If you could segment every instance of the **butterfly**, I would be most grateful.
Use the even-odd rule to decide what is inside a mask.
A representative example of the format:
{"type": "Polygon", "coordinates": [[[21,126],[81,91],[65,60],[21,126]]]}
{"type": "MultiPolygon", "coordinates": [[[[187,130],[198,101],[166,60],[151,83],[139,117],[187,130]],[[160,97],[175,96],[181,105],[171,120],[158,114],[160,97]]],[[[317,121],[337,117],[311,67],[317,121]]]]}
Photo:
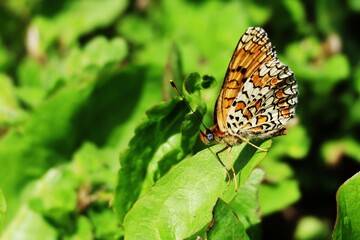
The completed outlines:
{"type": "MultiPolygon", "coordinates": [[[[219,151],[216,155],[233,146],[244,142],[264,151],[267,151],[250,142],[253,139],[264,139],[285,134],[286,130],[285,126],[288,121],[295,116],[295,108],[298,102],[298,89],[294,74],[289,67],[280,62],[266,32],[261,27],[249,27],[241,37],[236,47],[229,64],[220,93],[215,104],[214,115],[214,125],[210,128],[200,132],[200,138],[206,144],[210,144],[215,142],[225,144],[225,148],[219,151]]],[[[222,165],[224,165],[219,158],[222,165]]]]}

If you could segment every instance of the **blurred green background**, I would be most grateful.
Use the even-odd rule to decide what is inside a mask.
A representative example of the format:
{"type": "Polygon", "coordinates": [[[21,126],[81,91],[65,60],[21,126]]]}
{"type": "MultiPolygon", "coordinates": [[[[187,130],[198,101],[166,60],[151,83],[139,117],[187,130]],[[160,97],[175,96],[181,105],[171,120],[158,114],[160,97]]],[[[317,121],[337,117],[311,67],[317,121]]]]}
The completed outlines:
{"type": "MultiPolygon", "coordinates": [[[[5,214],[0,211],[0,231],[6,236],[14,237],[16,232],[27,236],[35,229],[48,239],[75,239],[75,235],[82,238],[111,239],[115,234],[121,238],[122,229],[108,205],[113,196],[119,167],[119,154],[125,150],[137,127],[146,118],[145,111],[161,101],[168,99],[171,91],[168,81],[171,77],[179,83],[190,72],[213,76],[218,82],[217,87],[202,92],[202,99],[206,102],[208,111],[204,119],[205,126],[212,126],[213,107],[231,55],[242,33],[250,26],[261,26],[267,31],[280,59],[294,71],[299,84],[299,101],[296,118],[287,136],[275,138],[272,148],[261,166],[265,170],[267,182],[277,182],[290,178],[292,183],[279,190],[279,199],[266,200],[262,205],[263,220],[262,227],[263,235],[279,239],[283,237],[301,239],[327,239],[331,234],[336,218],[336,191],[343,182],[358,172],[360,159],[360,35],[353,25],[360,21],[360,2],[356,0],[307,1],[293,0],[277,1],[223,0],[184,1],[146,0],[122,1],[108,0],[50,1],[2,0],[0,6],[0,187],[6,201],[5,214]],[[291,200],[281,204],[282,194],[292,194],[291,200]],[[173,67],[174,62],[180,62],[181,69],[173,67]],[[278,208],[267,202],[279,202],[278,208]],[[71,223],[76,216],[76,226],[71,223]]],[[[265,199],[268,189],[264,188],[260,193],[265,199]]],[[[194,152],[205,147],[198,142],[194,152]]]]}

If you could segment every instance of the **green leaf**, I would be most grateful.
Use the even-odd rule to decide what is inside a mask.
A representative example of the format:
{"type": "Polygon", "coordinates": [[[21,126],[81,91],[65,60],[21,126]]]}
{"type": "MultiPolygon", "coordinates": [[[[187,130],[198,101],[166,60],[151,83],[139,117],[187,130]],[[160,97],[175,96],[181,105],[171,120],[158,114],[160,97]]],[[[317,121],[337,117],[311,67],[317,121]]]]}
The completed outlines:
{"type": "Polygon", "coordinates": [[[296,228],[295,233],[295,238],[300,240],[319,239],[331,239],[331,233],[329,223],[315,217],[309,216],[300,219],[296,228]]]}
{"type": "Polygon", "coordinates": [[[294,159],[303,159],[307,154],[310,148],[311,140],[307,131],[305,127],[301,125],[297,125],[290,128],[287,133],[286,136],[274,138],[274,142],[270,152],[269,150],[269,158],[275,158],[279,159],[285,157],[283,156],[288,156],[294,159]]]}
{"type": "MultiPolygon", "coordinates": [[[[210,151],[206,149],[190,158],[184,160],[173,168],[162,178],[155,185],[147,194],[138,200],[126,216],[124,221],[125,235],[128,239],[143,239],[144,237],[149,239],[162,238],[186,238],[199,230],[211,220],[211,211],[219,196],[226,186],[225,178],[226,174],[224,170],[210,151]]],[[[215,149],[219,150],[221,146],[217,146],[215,149]]]]}
{"type": "Polygon", "coordinates": [[[349,77],[350,73],[350,63],[347,57],[343,54],[335,54],[326,58],[321,56],[324,54],[323,49],[320,40],[314,37],[308,37],[301,42],[293,43],[286,48],[285,54],[292,69],[296,74],[297,78],[312,83],[312,89],[318,94],[327,94],[332,90],[335,85],[349,77]],[[317,64],[309,64],[312,60],[319,58],[319,59],[317,64]]]}
{"type": "Polygon", "coordinates": [[[33,108],[35,108],[45,100],[59,91],[77,82],[89,84],[96,79],[107,78],[114,73],[115,69],[121,61],[127,56],[128,50],[125,41],[121,38],[114,38],[111,40],[107,40],[103,37],[97,37],[89,41],[82,50],[76,47],[72,48],[69,54],[64,58],[60,58],[56,55],[50,55],[47,64],[40,64],[33,59],[29,58],[24,59],[17,71],[19,77],[20,87],[18,93],[21,99],[27,104],[33,108]]]}
{"type": "Polygon", "coordinates": [[[350,8],[357,12],[360,12],[360,2],[356,0],[349,0],[347,1],[350,8]]]}
{"type": "Polygon", "coordinates": [[[92,225],[96,227],[94,230],[95,230],[94,238],[99,239],[113,239],[114,233],[115,233],[119,230],[118,223],[115,216],[114,212],[109,208],[105,209],[102,209],[102,211],[91,210],[89,214],[89,217],[91,221],[92,225]]]}
{"type": "MultiPolygon", "coordinates": [[[[232,217],[227,216],[229,215],[221,216],[221,215],[214,219],[211,225],[216,224],[220,221],[220,228],[211,229],[210,233],[215,232],[216,235],[220,233],[227,232],[227,234],[239,234],[241,235],[240,239],[260,239],[260,228],[259,228],[261,220],[260,209],[260,203],[258,198],[258,194],[260,183],[264,177],[264,172],[260,169],[254,169],[249,177],[245,183],[241,184],[236,194],[232,190],[227,190],[235,196],[227,203],[226,207],[231,208],[232,217]],[[223,226],[223,222],[229,223],[223,226]]],[[[256,155],[255,154],[251,160],[256,159],[256,155]]],[[[235,239],[239,239],[237,236],[235,239]]],[[[228,239],[234,239],[233,237],[228,239]]],[[[230,209],[225,210],[230,211],[230,209]]]]}
{"type": "Polygon", "coordinates": [[[51,167],[63,162],[68,161],[85,139],[102,146],[106,144],[114,129],[127,119],[134,109],[141,90],[137,87],[141,84],[141,74],[140,67],[131,67],[115,72],[111,72],[106,75],[81,76],[84,81],[74,81],[47,99],[33,113],[21,130],[13,129],[0,141],[0,176],[6,176],[1,178],[0,185],[8,199],[9,219],[13,216],[20,200],[19,195],[25,185],[30,181],[40,177],[51,167]],[[101,124],[93,119],[98,119],[101,115],[101,124]],[[125,106],[114,105],[127,102],[125,106]],[[128,82],[129,78],[134,80],[128,82]],[[131,96],[126,94],[132,92],[131,96]]]}
{"type": "Polygon", "coordinates": [[[24,206],[20,208],[18,213],[11,223],[6,229],[1,237],[4,239],[21,240],[25,239],[30,240],[36,240],[40,239],[47,240],[57,240],[59,236],[57,230],[46,221],[39,213],[35,212],[27,207],[28,206],[24,206]]]}
{"type": "MultiPolygon", "coordinates": [[[[152,181],[156,181],[161,176],[168,171],[170,167],[178,162],[192,151],[192,147],[195,143],[200,123],[196,119],[191,111],[185,118],[185,114],[189,111],[185,103],[176,99],[171,99],[170,101],[159,104],[146,112],[148,117],[143,123],[139,125],[135,131],[135,135],[129,143],[129,147],[120,157],[121,168],[119,172],[119,178],[115,196],[114,209],[121,221],[138,197],[142,194],[148,191],[151,181],[148,176],[155,176],[152,181]],[[178,138],[173,136],[178,134],[181,126],[181,143],[178,138]],[[156,176],[154,168],[160,170],[156,176]],[[144,189],[144,182],[147,187],[144,189]]],[[[184,84],[188,81],[195,83],[200,80],[199,74],[190,74],[184,84]]],[[[190,90],[195,91],[193,85],[190,83],[190,90]]],[[[197,97],[200,95],[192,94],[197,97]]],[[[198,104],[199,108],[203,106],[198,104]]]]}
{"type": "MultiPolygon", "coordinates": [[[[169,119],[162,119],[163,116],[168,114],[168,118],[172,119],[176,114],[183,114],[181,107],[181,103],[176,110],[175,107],[176,101],[172,101],[161,104],[155,107],[148,112],[149,119],[141,125],[137,127],[135,137],[130,141],[129,148],[121,155],[120,160],[121,168],[119,172],[119,180],[116,192],[114,206],[115,211],[122,220],[123,218],[139,195],[142,187],[142,183],[145,179],[147,169],[150,164],[153,157],[156,153],[156,150],[175,133],[176,122],[175,121],[174,126],[168,125],[169,119]],[[159,131],[158,129],[162,129],[162,130],[161,135],[155,133],[159,131]],[[169,110],[173,110],[172,114],[167,113],[169,110]],[[163,129],[161,128],[167,127],[167,129],[163,129]],[[141,151],[136,150],[141,148],[141,151]]],[[[176,124],[180,124],[179,120],[176,124]]]]}
{"type": "Polygon", "coordinates": [[[210,89],[214,87],[217,83],[217,82],[213,76],[205,75],[202,77],[203,79],[202,87],[205,89],[210,89]]]}
{"type": "Polygon", "coordinates": [[[360,194],[359,190],[360,182],[360,172],[358,172],[344,183],[337,191],[337,217],[333,234],[333,239],[360,239],[360,194]]]}
{"type": "Polygon", "coordinates": [[[73,69],[80,73],[84,69],[89,68],[93,66],[100,69],[107,65],[113,64],[117,64],[127,56],[128,52],[126,42],[121,38],[114,38],[109,41],[105,37],[99,36],[90,41],[85,47],[82,54],[80,59],[72,59],[76,61],[71,61],[68,63],[68,67],[73,69]]]}
{"type": "Polygon", "coordinates": [[[169,83],[169,80],[173,80],[177,85],[181,85],[180,84],[184,77],[181,58],[178,46],[174,43],[173,43],[168,55],[166,64],[162,79],[163,81],[163,99],[166,100],[170,99],[170,96],[176,94],[169,83]]]}
{"type": "Polygon", "coordinates": [[[124,22],[120,20],[118,29],[136,43],[143,43],[144,41],[140,37],[142,33],[147,42],[135,54],[137,62],[145,62],[163,66],[168,50],[174,40],[181,50],[182,56],[186,58],[183,63],[185,72],[200,71],[203,73],[214,75],[216,79],[222,79],[232,52],[241,34],[247,26],[264,24],[271,15],[271,10],[259,4],[254,4],[250,2],[228,1],[227,3],[216,1],[189,2],[179,1],[166,1],[155,4],[149,14],[147,19],[132,18],[128,17],[124,22]],[[218,18],[218,16],[233,16],[229,22],[226,18],[218,18]],[[187,17],[179,18],[177,14],[182,11],[187,17]],[[244,9],[248,10],[243,14],[237,14],[244,9]],[[140,33],[136,34],[135,29],[138,29],[140,33]],[[209,36],[211,36],[212,41],[209,41],[209,36]]]}
{"type": "MultiPolygon", "coordinates": [[[[178,238],[182,239],[191,236],[208,225],[212,217],[212,210],[218,198],[221,197],[226,201],[233,198],[236,194],[233,184],[228,187],[226,183],[227,177],[225,169],[219,163],[214,153],[221,150],[224,146],[219,145],[206,149],[191,157],[184,160],[171,169],[164,177],[162,177],[148,193],[137,201],[126,216],[124,222],[125,236],[130,239],[141,239],[145,238],[154,239],[178,238]],[[226,196],[222,194],[227,190],[226,196]]],[[[243,144],[240,146],[233,147],[228,157],[233,161],[236,159],[234,166],[237,172],[241,172],[240,183],[245,182],[260,159],[261,159],[267,154],[261,151],[256,152],[256,148],[243,144]],[[236,163],[242,161],[238,168],[236,163]]],[[[269,147],[271,141],[267,141],[260,146],[262,147],[269,147]]],[[[220,154],[221,159],[227,155],[220,154]]]]}
{"type": "Polygon", "coordinates": [[[86,217],[80,216],[77,221],[76,224],[76,232],[69,237],[65,236],[64,239],[65,240],[77,240],[92,239],[94,238],[92,230],[92,226],[90,222],[86,217]]]}
{"type": "MultiPolygon", "coordinates": [[[[360,64],[357,64],[354,68],[354,78],[353,85],[357,93],[360,93],[360,64]]],[[[360,117],[356,118],[359,119],[359,118],[360,117]]]]}
{"type": "Polygon", "coordinates": [[[304,6],[301,1],[297,0],[285,0],[287,1],[283,1],[284,6],[289,13],[292,19],[290,20],[292,21],[298,25],[307,23],[306,22],[306,11],[304,6]]]}
{"type": "Polygon", "coordinates": [[[323,67],[324,78],[333,83],[343,80],[341,79],[345,79],[349,76],[350,72],[350,68],[348,58],[343,54],[338,54],[336,55],[331,57],[326,60],[323,67]],[[332,73],[331,75],[329,72],[330,70],[332,73]]]}
{"type": "MultiPolygon", "coordinates": [[[[50,169],[45,173],[43,177],[26,185],[26,189],[22,193],[22,203],[21,208],[25,211],[18,211],[12,220],[10,226],[28,225],[28,218],[36,217],[40,217],[44,220],[33,224],[39,224],[30,227],[38,228],[44,228],[48,225],[57,229],[57,233],[63,237],[73,239],[91,239],[83,236],[91,236],[93,239],[93,228],[96,226],[95,232],[97,237],[102,238],[112,236],[118,229],[116,217],[108,205],[111,190],[109,188],[114,186],[114,178],[116,171],[108,169],[109,160],[113,160],[114,156],[108,157],[105,150],[98,150],[94,144],[86,143],[76,152],[72,161],[50,169]],[[102,226],[99,222],[104,221],[111,223],[102,226]],[[104,188],[108,188],[108,194],[104,188]],[[82,216],[88,216],[85,220],[82,216]]],[[[38,237],[37,233],[26,230],[26,236],[30,239],[38,237]]],[[[17,233],[7,229],[7,239],[12,239],[17,233]]]]}
{"type": "Polygon", "coordinates": [[[235,198],[228,203],[228,204],[236,215],[242,224],[246,231],[250,239],[260,239],[260,228],[259,228],[261,220],[260,210],[259,191],[260,184],[263,179],[265,175],[265,171],[255,168],[245,183],[239,187],[238,192],[235,198]]]}
{"type": "Polygon", "coordinates": [[[40,179],[33,184],[35,185],[29,185],[27,191],[29,196],[29,207],[35,211],[49,218],[54,222],[62,223],[67,221],[69,217],[71,212],[75,212],[77,203],[77,195],[75,190],[77,186],[77,183],[71,173],[67,172],[60,168],[56,168],[49,171],[40,179]]]}
{"type": "Polygon", "coordinates": [[[1,189],[0,190],[0,237],[2,234],[3,228],[5,221],[6,212],[7,208],[6,201],[5,197],[1,189]]]}
{"type": "MultiPolygon", "coordinates": [[[[235,171],[239,172],[240,178],[239,184],[245,183],[253,172],[255,168],[260,162],[260,161],[264,159],[267,154],[267,152],[261,151],[256,149],[248,144],[244,144],[243,147],[244,148],[240,153],[240,155],[238,155],[237,160],[234,164],[235,171]]],[[[272,140],[267,140],[265,141],[253,141],[255,144],[261,148],[268,149],[270,149],[271,143],[272,145],[272,140]]]]}
{"type": "Polygon", "coordinates": [[[119,33],[124,36],[130,41],[138,45],[143,44],[150,43],[155,34],[151,27],[151,23],[145,19],[139,16],[135,15],[126,15],[128,16],[124,16],[117,26],[117,29],[119,33]]]}
{"type": "Polygon", "coordinates": [[[271,150],[267,156],[266,161],[262,161],[260,165],[261,169],[263,169],[266,173],[266,180],[272,183],[275,183],[280,182],[286,179],[289,179],[294,177],[294,171],[289,164],[273,157],[272,152],[271,150]]]}
{"type": "MultiPolygon", "coordinates": [[[[236,159],[233,165],[234,169],[237,174],[238,184],[241,188],[241,184],[245,184],[248,179],[253,172],[257,165],[263,160],[267,153],[263,151],[256,149],[248,144],[243,144],[232,148],[230,153],[230,157],[224,153],[219,156],[224,161],[221,161],[229,167],[227,168],[231,167],[229,162],[232,159],[236,159]],[[228,160],[227,162],[223,159],[228,160]]],[[[226,191],[222,197],[225,202],[229,202],[233,200],[237,195],[235,191],[226,191]]],[[[268,140],[260,144],[261,141],[254,141],[254,144],[260,147],[265,149],[269,149],[272,143],[272,140],[268,140]]],[[[230,182],[235,190],[235,181],[230,182]]]]}
{"type": "Polygon", "coordinates": [[[91,183],[96,186],[104,184],[108,186],[114,186],[116,181],[116,175],[119,165],[116,157],[118,153],[114,151],[104,148],[98,148],[94,143],[86,142],[76,151],[73,157],[71,162],[70,171],[75,175],[77,180],[81,184],[87,185],[91,183]]]}
{"type": "Polygon", "coordinates": [[[45,14],[46,15],[35,17],[33,18],[32,25],[39,29],[41,37],[40,48],[44,50],[48,48],[58,38],[62,39],[62,44],[66,47],[70,45],[82,35],[101,27],[106,26],[109,24],[124,11],[128,3],[126,0],[118,1],[107,0],[99,2],[95,0],[81,0],[79,1],[73,1],[65,2],[56,7],[54,4],[43,4],[41,7],[45,14]]]}
{"type": "Polygon", "coordinates": [[[213,213],[213,219],[211,224],[210,229],[207,233],[207,239],[250,239],[246,233],[245,229],[242,223],[238,218],[238,217],[226,203],[219,199],[214,208],[213,213]]]}
{"type": "Polygon", "coordinates": [[[0,73],[0,136],[1,132],[5,131],[10,127],[18,124],[24,121],[26,115],[24,111],[20,107],[17,99],[15,86],[13,84],[10,78],[6,75],[0,73]]]}
{"type": "MultiPolygon", "coordinates": [[[[3,39],[1,39],[0,42],[0,71],[6,71],[7,68],[11,65],[13,60],[14,60],[14,56],[15,54],[10,50],[12,49],[7,48],[3,41],[3,39]]],[[[1,19],[2,21],[5,17],[6,19],[6,16],[2,19],[1,19]]],[[[4,32],[3,33],[4,35],[4,32]]]]}
{"type": "Polygon", "coordinates": [[[261,185],[259,193],[259,197],[261,206],[261,210],[263,217],[277,211],[279,211],[289,206],[299,200],[301,195],[300,193],[299,184],[296,180],[290,179],[286,179],[276,183],[269,183],[261,185]]]}
{"type": "Polygon", "coordinates": [[[49,149],[38,147],[34,147],[34,145],[29,144],[28,140],[18,135],[14,132],[10,132],[0,143],[0,166],[1,164],[0,173],[1,179],[0,184],[2,189],[8,200],[8,220],[10,220],[18,209],[20,204],[20,194],[26,184],[33,178],[41,176],[49,166],[56,162],[60,162],[62,159],[51,150],[49,149]],[[23,167],[25,162],[28,164],[26,168],[23,167]]]}
{"type": "Polygon", "coordinates": [[[359,162],[360,162],[360,160],[359,149],[360,145],[358,141],[350,137],[346,137],[346,138],[329,141],[328,141],[322,146],[321,151],[323,157],[326,163],[330,165],[336,165],[341,159],[344,155],[346,155],[351,157],[355,160],[359,162]]]}

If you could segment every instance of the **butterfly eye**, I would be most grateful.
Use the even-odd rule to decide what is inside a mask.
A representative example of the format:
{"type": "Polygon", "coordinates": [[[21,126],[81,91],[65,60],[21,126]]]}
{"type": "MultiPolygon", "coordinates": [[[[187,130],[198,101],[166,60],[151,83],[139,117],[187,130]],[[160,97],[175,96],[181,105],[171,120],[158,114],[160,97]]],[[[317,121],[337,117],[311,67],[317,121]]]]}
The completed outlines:
{"type": "Polygon", "coordinates": [[[207,136],[206,135],[208,141],[211,142],[214,140],[214,134],[212,133],[208,133],[207,136]]]}

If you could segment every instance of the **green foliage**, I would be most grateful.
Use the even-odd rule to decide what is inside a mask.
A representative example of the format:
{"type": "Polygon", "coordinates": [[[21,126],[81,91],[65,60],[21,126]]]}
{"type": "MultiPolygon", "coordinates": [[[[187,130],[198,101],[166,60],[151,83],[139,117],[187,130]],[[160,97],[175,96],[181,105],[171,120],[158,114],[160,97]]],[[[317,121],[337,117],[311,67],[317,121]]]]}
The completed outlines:
{"type": "Polygon", "coordinates": [[[0,233],[2,233],[3,227],[5,220],[5,214],[7,209],[6,200],[4,196],[2,191],[0,189],[0,233]]]}
{"type": "Polygon", "coordinates": [[[331,235],[329,234],[330,230],[330,228],[327,223],[323,221],[318,218],[309,216],[310,217],[305,217],[301,219],[298,224],[295,234],[296,239],[330,239],[331,235]]]}
{"type": "Polygon", "coordinates": [[[360,148],[360,85],[359,38],[350,24],[357,21],[360,8],[358,1],[308,1],[292,0],[264,2],[246,0],[210,1],[110,1],[81,0],[77,1],[25,1],[5,0],[0,3],[0,231],[1,239],[158,239],[186,238],[235,239],[328,239],[332,234],[334,239],[359,239],[358,179],[360,148]],[[280,59],[294,71],[299,84],[299,101],[296,118],[284,136],[265,141],[253,141],[258,145],[270,149],[266,154],[244,143],[220,154],[221,159],[230,170],[232,164],[237,174],[238,189],[236,193],[234,180],[230,181],[214,154],[224,146],[218,145],[207,148],[198,140],[199,129],[212,126],[214,105],[233,50],[241,35],[248,26],[261,26],[267,31],[280,59]],[[189,105],[175,94],[169,83],[170,78],[176,83],[189,105]],[[337,214],[335,208],[335,196],[337,189],[337,214]]]}
{"type": "Polygon", "coordinates": [[[213,220],[214,226],[212,226],[206,238],[213,239],[251,239],[247,235],[244,227],[231,210],[223,201],[219,200],[214,208],[213,213],[214,218],[213,220]]]}
{"type": "MultiPolygon", "coordinates": [[[[187,238],[208,226],[211,220],[212,209],[220,197],[229,204],[233,213],[237,214],[243,223],[247,228],[254,225],[254,222],[259,222],[260,219],[254,220],[255,214],[259,207],[256,196],[256,178],[250,183],[246,182],[255,165],[266,156],[264,152],[257,152],[249,147],[244,145],[232,149],[230,157],[232,160],[238,158],[234,164],[236,168],[239,161],[244,161],[248,164],[243,164],[237,171],[241,173],[240,184],[242,184],[237,193],[234,190],[234,182],[229,186],[225,183],[226,176],[226,172],[223,167],[219,164],[212,152],[216,152],[220,150],[221,146],[212,147],[210,151],[206,149],[176,165],[171,171],[158,181],[153,188],[135,203],[124,219],[125,235],[131,239],[154,238],[166,239],[169,238],[187,238]],[[245,201],[250,204],[246,206],[245,201]],[[141,223],[138,219],[142,219],[141,223]]],[[[217,229],[217,222],[221,222],[228,217],[225,216],[215,216],[215,225],[217,229]]],[[[269,147],[269,141],[260,145],[263,147],[269,147]]],[[[256,177],[258,182],[262,175],[256,177]]]]}
{"type": "Polygon", "coordinates": [[[360,174],[357,173],[343,184],[339,189],[337,193],[337,214],[338,212],[335,228],[333,234],[333,239],[358,239],[360,236],[360,202],[358,201],[360,197],[359,189],[360,181],[360,174]]]}
{"type": "MultiPolygon", "coordinates": [[[[184,115],[188,110],[185,104],[178,100],[174,99],[160,104],[147,111],[148,119],[136,128],[134,138],[130,141],[128,149],[121,155],[120,160],[121,168],[119,172],[118,182],[115,200],[115,209],[120,219],[123,219],[126,213],[131,207],[140,194],[152,186],[157,179],[164,175],[169,169],[173,165],[189,154],[196,140],[197,130],[200,124],[192,114],[185,117],[184,115]],[[179,126],[181,126],[180,135],[179,132],[179,126]]],[[[196,83],[199,78],[199,74],[191,74],[186,81],[196,83]]],[[[193,84],[192,88],[197,87],[193,84]]]]}

